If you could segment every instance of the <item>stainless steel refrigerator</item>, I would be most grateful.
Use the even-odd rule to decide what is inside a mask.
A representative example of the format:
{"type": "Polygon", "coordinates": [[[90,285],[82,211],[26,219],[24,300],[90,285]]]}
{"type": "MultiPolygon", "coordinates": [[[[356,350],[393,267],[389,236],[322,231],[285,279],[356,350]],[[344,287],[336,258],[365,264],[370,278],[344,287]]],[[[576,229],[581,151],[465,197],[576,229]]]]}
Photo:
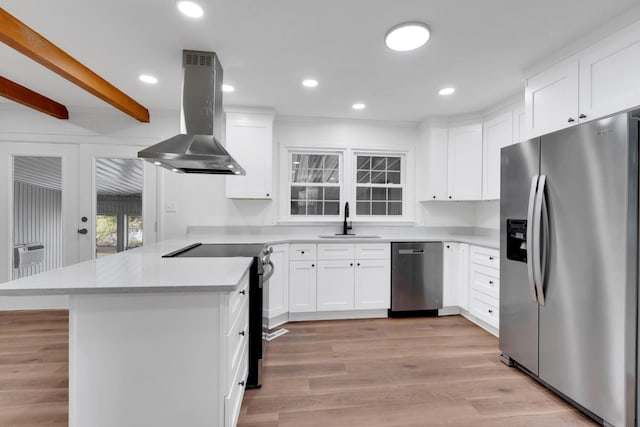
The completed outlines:
{"type": "Polygon", "coordinates": [[[635,426],[637,384],[638,230],[638,110],[618,114],[503,148],[501,154],[501,181],[500,348],[505,362],[524,370],[589,414],[606,425],[635,426]]]}

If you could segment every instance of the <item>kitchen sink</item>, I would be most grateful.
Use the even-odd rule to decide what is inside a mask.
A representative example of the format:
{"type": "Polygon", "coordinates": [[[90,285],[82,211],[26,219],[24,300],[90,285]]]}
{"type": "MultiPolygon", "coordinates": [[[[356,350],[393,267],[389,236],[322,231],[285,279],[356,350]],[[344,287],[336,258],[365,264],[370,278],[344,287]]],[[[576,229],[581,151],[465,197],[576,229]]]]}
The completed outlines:
{"type": "Polygon", "coordinates": [[[352,238],[380,238],[380,236],[373,235],[351,234],[334,234],[332,235],[319,235],[320,238],[336,239],[347,238],[351,239],[352,238]]]}

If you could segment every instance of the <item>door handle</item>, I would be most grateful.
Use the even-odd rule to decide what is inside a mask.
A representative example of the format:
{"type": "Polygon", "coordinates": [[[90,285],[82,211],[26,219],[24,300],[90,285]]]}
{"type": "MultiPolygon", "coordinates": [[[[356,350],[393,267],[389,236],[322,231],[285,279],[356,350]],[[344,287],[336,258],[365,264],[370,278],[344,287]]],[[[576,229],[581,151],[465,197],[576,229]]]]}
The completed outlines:
{"type": "Polygon", "coordinates": [[[533,254],[534,250],[534,241],[533,236],[535,231],[533,220],[535,203],[538,185],[539,175],[535,175],[531,180],[528,209],[527,214],[526,244],[527,262],[527,268],[530,291],[530,295],[533,301],[537,303],[537,295],[534,277],[533,262],[534,258],[533,254]]]}
{"type": "Polygon", "coordinates": [[[81,228],[83,229],[78,229],[77,232],[78,234],[85,235],[89,232],[88,231],[86,228],[81,228]]]}
{"type": "Polygon", "coordinates": [[[532,257],[534,262],[532,263],[533,267],[534,278],[537,290],[537,301],[544,306],[545,302],[543,285],[544,279],[543,272],[546,267],[546,263],[542,256],[543,252],[546,254],[546,250],[541,249],[543,241],[548,240],[541,234],[543,222],[548,224],[548,221],[543,221],[543,211],[546,211],[545,191],[546,179],[546,175],[540,175],[537,192],[537,196],[534,209],[534,238],[533,253],[532,257]]]}

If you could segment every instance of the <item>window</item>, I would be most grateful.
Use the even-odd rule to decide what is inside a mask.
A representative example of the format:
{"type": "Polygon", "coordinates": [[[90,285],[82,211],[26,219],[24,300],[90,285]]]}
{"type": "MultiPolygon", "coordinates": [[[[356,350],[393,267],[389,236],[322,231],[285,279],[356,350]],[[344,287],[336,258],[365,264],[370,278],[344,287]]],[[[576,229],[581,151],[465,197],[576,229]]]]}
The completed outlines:
{"type": "Polygon", "coordinates": [[[402,169],[403,161],[403,156],[382,156],[356,155],[356,216],[403,216],[403,173],[402,169]]]}
{"type": "Polygon", "coordinates": [[[290,196],[290,216],[340,216],[341,182],[341,158],[339,154],[291,152],[290,157],[290,178],[289,182],[290,196]]]}

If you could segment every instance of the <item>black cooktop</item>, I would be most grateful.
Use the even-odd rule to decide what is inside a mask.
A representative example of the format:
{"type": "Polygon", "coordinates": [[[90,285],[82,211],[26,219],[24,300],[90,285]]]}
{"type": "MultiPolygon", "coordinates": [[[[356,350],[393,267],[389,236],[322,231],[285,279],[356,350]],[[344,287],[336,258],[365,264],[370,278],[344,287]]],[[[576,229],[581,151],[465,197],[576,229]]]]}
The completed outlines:
{"type": "Polygon", "coordinates": [[[196,243],[162,256],[165,257],[256,257],[260,255],[264,247],[262,244],[208,244],[196,243]]]}

